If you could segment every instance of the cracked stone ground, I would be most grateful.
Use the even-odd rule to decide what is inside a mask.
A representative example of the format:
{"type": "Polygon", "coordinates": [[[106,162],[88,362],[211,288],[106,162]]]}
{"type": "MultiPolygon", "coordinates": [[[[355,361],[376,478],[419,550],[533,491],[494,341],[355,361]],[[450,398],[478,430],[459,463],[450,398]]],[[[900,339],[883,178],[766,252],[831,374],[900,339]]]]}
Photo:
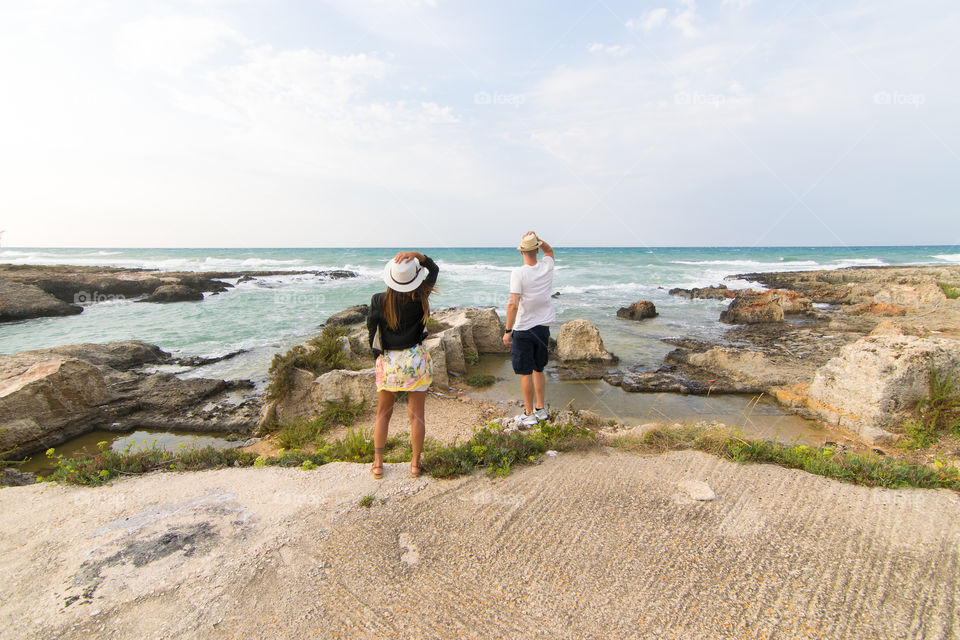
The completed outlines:
{"type": "Polygon", "coordinates": [[[495,481],[481,475],[446,481],[409,477],[405,465],[387,465],[383,481],[374,480],[363,465],[335,463],[307,472],[296,469],[237,469],[137,477],[96,489],[41,485],[0,490],[0,638],[91,638],[460,638],[960,638],[960,497],[950,491],[868,489],[768,465],[737,465],[694,451],[648,457],[604,450],[559,455],[495,481]],[[366,494],[376,498],[368,509],[358,504],[366,494]]]}

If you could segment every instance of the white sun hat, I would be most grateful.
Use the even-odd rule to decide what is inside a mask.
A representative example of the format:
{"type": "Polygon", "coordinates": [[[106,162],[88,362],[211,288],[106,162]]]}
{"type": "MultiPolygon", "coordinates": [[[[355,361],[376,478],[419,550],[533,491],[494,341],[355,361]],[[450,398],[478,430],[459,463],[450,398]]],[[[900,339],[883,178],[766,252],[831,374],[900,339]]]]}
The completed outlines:
{"type": "Polygon", "coordinates": [[[389,261],[385,266],[383,279],[386,285],[393,290],[400,292],[409,292],[418,288],[426,278],[429,272],[415,259],[404,262],[398,263],[393,260],[389,261]]]}

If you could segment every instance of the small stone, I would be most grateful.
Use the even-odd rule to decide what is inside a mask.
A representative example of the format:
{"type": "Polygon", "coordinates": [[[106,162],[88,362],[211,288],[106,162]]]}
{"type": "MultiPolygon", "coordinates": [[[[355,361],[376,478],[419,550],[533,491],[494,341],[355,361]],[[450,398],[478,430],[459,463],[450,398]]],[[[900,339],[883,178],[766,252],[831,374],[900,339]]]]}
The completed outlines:
{"type": "Polygon", "coordinates": [[[677,483],[679,489],[688,495],[691,499],[699,501],[711,501],[715,500],[716,496],[715,492],[704,482],[695,480],[687,480],[677,483]]]}

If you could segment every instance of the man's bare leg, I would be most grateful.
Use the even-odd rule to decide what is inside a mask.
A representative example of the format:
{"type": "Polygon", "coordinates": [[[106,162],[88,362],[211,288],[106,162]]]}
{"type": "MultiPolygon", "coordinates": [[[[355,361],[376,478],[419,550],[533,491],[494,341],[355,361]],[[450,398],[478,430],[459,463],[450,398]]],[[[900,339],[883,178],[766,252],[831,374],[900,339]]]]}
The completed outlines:
{"type": "Polygon", "coordinates": [[[536,404],[535,408],[545,408],[545,375],[543,371],[534,371],[532,375],[536,398],[536,404]]]}
{"type": "Polygon", "coordinates": [[[529,375],[521,375],[521,387],[523,399],[525,407],[525,413],[528,415],[532,414],[534,410],[533,402],[534,402],[534,375],[527,374],[529,375]]]}

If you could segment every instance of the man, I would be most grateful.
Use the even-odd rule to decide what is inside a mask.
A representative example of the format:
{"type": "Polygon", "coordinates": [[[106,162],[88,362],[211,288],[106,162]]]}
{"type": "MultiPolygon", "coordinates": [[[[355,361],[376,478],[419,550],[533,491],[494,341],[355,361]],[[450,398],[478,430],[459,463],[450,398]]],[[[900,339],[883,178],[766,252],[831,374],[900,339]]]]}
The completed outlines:
{"type": "Polygon", "coordinates": [[[520,421],[521,426],[534,426],[548,417],[545,408],[545,377],[543,371],[548,359],[549,324],[557,320],[551,298],[554,264],[554,251],[550,245],[540,239],[535,232],[530,231],[523,235],[518,250],[522,253],[523,266],[514,269],[511,274],[510,285],[510,299],[507,307],[506,332],[503,338],[504,345],[511,347],[511,358],[514,372],[520,376],[525,412],[520,421]],[[538,253],[542,250],[544,255],[538,263],[538,253]]]}

